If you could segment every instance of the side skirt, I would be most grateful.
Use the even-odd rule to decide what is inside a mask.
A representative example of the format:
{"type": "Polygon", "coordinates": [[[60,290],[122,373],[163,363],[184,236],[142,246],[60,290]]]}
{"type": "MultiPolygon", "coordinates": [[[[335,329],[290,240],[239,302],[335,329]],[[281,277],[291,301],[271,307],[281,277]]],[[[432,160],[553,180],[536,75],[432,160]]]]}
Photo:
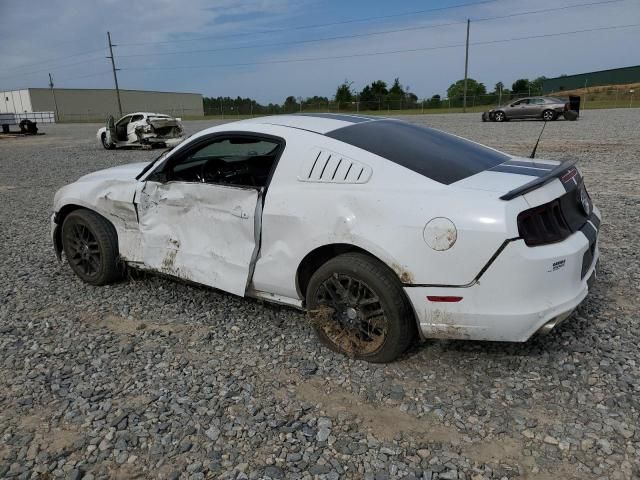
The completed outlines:
{"type": "Polygon", "coordinates": [[[259,291],[251,289],[246,291],[245,296],[248,297],[264,300],[273,303],[294,307],[298,309],[303,309],[302,301],[300,299],[287,297],[267,292],[259,291]]]}

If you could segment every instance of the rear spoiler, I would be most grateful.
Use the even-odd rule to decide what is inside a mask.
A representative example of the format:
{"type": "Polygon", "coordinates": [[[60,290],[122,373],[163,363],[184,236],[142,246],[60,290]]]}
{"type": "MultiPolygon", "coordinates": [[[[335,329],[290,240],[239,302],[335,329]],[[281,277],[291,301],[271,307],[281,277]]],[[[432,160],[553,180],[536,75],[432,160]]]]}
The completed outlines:
{"type": "Polygon", "coordinates": [[[570,161],[565,161],[549,172],[545,175],[514,189],[501,196],[500,199],[505,200],[510,200],[518,196],[523,195],[555,179],[560,177],[576,164],[576,160],[572,160],[570,161]]]}

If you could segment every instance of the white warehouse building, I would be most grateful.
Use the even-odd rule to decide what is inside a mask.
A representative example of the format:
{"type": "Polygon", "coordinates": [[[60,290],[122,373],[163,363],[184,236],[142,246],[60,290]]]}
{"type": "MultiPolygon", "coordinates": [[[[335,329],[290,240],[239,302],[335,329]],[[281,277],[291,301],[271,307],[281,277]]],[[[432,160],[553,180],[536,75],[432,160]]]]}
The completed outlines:
{"type": "MultiPolygon", "coordinates": [[[[63,121],[102,121],[109,115],[118,116],[118,103],[115,89],[78,89],[56,88],[52,90],[48,88],[29,88],[19,90],[1,91],[0,104],[0,113],[9,113],[28,114],[38,112],[55,112],[57,106],[58,120],[63,121]]],[[[163,113],[179,117],[186,116],[203,116],[203,99],[201,94],[192,93],[164,92],[120,89],[120,95],[123,114],[139,111],[148,111],[156,113],[163,113]]]]}

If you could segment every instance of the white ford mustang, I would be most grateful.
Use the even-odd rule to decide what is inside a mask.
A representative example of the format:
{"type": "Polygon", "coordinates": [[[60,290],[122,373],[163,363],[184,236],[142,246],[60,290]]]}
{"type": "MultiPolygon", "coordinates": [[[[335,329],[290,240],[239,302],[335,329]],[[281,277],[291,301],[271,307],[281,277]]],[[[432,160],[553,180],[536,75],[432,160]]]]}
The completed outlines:
{"type": "Polygon", "coordinates": [[[58,257],[63,251],[72,269],[84,281],[97,286],[120,279],[124,265],[154,271],[212,287],[241,296],[248,296],[307,309],[320,339],[332,349],[374,362],[392,361],[417,337],[524,342],[537,332],[546,332],[566,318],[587,295],[599,256],[597,238],[601,215],[593,206],[578,169],[573,164],[515,157],[444,132],[395,120],[354,115],[311,114],[265,117],[217,126],[198,133],[150,163],[129,164],[89,174],[56,192],[51,232],[58,257]]]}

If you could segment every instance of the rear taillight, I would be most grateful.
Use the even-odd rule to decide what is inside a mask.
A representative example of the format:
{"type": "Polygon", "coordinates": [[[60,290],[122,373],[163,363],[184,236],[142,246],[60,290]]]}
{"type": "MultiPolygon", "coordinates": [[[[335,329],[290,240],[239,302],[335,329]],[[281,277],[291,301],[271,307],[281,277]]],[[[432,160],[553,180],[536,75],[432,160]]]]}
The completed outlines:
{"type": "Polygon", "coordinates": [[[556,200],[522,212],[517,217],[518,230],[520,235],[528,246],[544,245],[561,241],[568,237],[572,233],[562,213],[560,202],[556,200]]]}

